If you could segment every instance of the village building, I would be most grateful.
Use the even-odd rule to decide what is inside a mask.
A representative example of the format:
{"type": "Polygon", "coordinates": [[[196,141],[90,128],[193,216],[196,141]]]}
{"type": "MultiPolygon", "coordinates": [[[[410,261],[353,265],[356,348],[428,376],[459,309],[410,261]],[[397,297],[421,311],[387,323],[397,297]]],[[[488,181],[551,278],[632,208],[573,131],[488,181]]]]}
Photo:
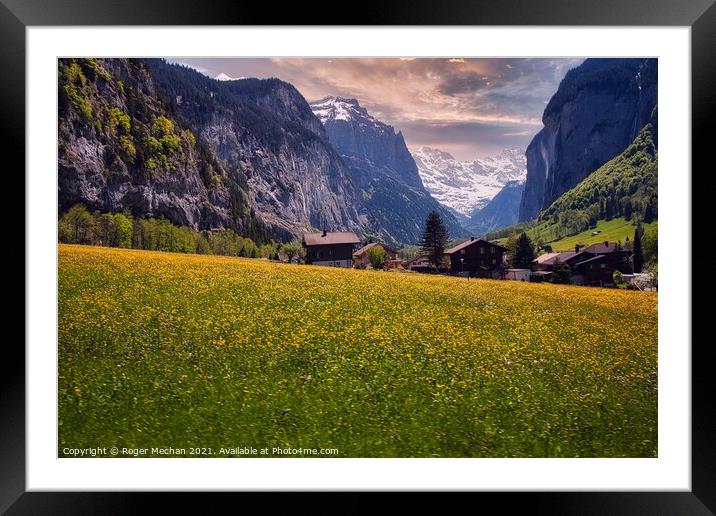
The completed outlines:
{"type": "Polygon", "coordinates": [[[534,271],[552,271],[555,263],[557,261],[564,263],[576,255],[578,253],[569,251],[571,252],[552,252],[543,254],[534,259],[532,263],[534,271]]]}
{"type": "Polygon", "coordinates": [[[420,255],[403,263],[403,266],[405,269],[417,272],[426,272],[432,269],[432,266],[428,257],[424,255],[420,255]]]}
{"type": "Polygon", "coordinates": [[[387,270],[398,269],[402,269],[405,262],[403,260],[399,259],[389,259],[384,265],[384,269],[387,270]]]}
{"type": "Polygon", "coordinates": [[[502,266],[504,253],[508,250],[506,248],[498,244],[479,238],[471,237],[471,238],[445,251],[445,255],[449,257],[450,261],[450,270],[453,274],[457,274],[484,277],[497,277],[502,266]]]}
{"type": "Polygon", "coordinates": [[[582,284],[597,286],[614,286],[613,276],[614,272],[618,270],[622,273],[631,273],[633,269],[631,258],[632,252],[631,247],[625,247],[613,242],[604,241],[606,242],[594,244],[586,247],[582,252],[586,259],[580,261],[575,266],[575,274],[583,277],[582,284]]]}
{"type": "Polygon", "coordinates": [[[571,283],[579,285],[604,286],[614,286],[613,275],[616,270],[626,274],[632,272],[631,249],[612,242],[605,241],[585,247],[577,245],[574,251],[546,253],[533,260],[533,272],[531,277],[532,281],[550,281],[556,264],[561,263],[569,265],[571,273],[571,283]]]}
{"type": "Polygon", "coordinates": [[[530,282],[531,278],[532,271],[530,269],[510,268],[505,271],[504,279],[518,281],[525,281],[530,282]]]}
{"type": "Polygon", "coordinates": [[[353,260],[356,267],[364,267],[370,265],[370,250],[376,247],[382,248],[387,253],[389,261],[393,261],[397,260],[397,251],[393,249],[385,244],[378,242],[370,242],[353,253],[353,260]]]}
{"type": "Polygon", "coordinates": [[[360,241],[356,235],[352,232],[328,232],[324,230],[322,233],[304,233],[302,244],[305,249],[305,262],[308,264],[338,267],[352,267],[353,263],[353,252],[354,248],[360,241]]]}

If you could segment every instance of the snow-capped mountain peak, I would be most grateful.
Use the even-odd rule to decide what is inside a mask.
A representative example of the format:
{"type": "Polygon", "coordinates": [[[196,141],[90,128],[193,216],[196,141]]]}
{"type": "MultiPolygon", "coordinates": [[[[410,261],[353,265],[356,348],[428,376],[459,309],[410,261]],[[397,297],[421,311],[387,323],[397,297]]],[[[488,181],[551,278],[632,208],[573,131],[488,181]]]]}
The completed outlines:
{"type": "Polygon", "coordinates": [[[223,72],[221,72],[213,78],[216,80],[221,81],[233,81],[243,79],[243,77],[239,78],[232,77],[223,72]]]}
{"type": "Polygon", "coordinates": [[[496,155],[468,161],[459,161],[446,151],[429,147],[424,147],[411,151],[423,183],[432,196],[442,204],[449,207],[462,214],[468,216],[476,210],[483,207],[510,181],[523,181],[526,176],[526,161],[523,149],[515,148],[506,148],[496,155]]]}
{"type": "Polygon", "coordinates": [[[349,122],[356,121],[366,123],[373,125],[384,125],[378,121],[364,108],[360,105],[358,99],[332,96],[329,96],[309,104],[315,115],[325,124],[326,122],[340,120],[349,122]]]}

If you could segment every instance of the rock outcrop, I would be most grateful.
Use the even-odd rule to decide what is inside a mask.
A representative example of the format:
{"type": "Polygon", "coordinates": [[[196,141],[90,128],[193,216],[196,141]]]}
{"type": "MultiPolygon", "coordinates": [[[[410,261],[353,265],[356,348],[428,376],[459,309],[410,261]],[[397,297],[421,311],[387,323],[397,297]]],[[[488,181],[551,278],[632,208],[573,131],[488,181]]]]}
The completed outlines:
{"type": "Polygon", "coordinates": [[[246,79],[230,81],[216,81],[188,68],[152,59],[148,65],[160,89],[172,99],[177,99],[175,109],[179,117],[190,126],[229,171],[246,178],[249,203],[257,216],[283,238],[290,238],[312,227],[336,231],[349,230],[363,235],[377,232],[376,224],[365,207],[359,187],[349,169],[330,144],[320,121],[315,117],[306,101],[293,86],[277,79],[246,79]]]}

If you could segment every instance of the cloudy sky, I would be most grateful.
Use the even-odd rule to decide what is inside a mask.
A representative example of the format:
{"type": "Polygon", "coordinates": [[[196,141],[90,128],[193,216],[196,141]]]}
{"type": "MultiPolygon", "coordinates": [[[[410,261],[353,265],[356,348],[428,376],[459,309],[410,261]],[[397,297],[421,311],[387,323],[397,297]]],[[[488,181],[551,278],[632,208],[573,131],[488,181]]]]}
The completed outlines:
{"type": "Polygon", "coordinates": [[[542,112],[567,71],[581,63],[583,59],[573,59],[367,58],[173,58],[169,60],[186,64],[212,77],[222,74],[232,78],[251,77],[276,77],[293,84],[309,102],[330,95],[356,98],[376,118],[402,131],[409,147],[430,146],[446,150],[459,159],[468,160],[496,153],[506,147],[526,147],[533,136],[540,130],[542,112]]]}

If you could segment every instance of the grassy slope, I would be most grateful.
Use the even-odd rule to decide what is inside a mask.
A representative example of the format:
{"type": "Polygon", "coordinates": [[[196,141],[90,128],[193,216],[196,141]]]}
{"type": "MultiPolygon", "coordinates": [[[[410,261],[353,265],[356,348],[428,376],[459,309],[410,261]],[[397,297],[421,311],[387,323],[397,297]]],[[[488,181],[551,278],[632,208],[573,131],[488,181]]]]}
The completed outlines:
{"type": "MultiPolygon", "coordinates": [[[[554,226],[547,223],[537,225],[526,230],[527,235],[536,242],[538,235],[543,243],[551,245],[554,251],[571,251],[576,243],[587,245],[605,241],[616,242],[620,240],[625,243],[627,235],[630,240],[634,238],[635,225],[623,218],[615,218],[610,221],[598,220],[596,228],[586,230],[576,234],[558,239],[555,234],[554,226]],[[594,230],[600,231],[599,235],[591,235],[594,230]]],[[[646,233],[658,231],[658,221],[643,224],[646,233]]],[[[504,245],[510,239],[506,237],[496,240],[504,245]]]]}
{"type": "MultiPolygon", "coordinates": [[[[566,237],[559,240],[551,241],[550,244],[555,251],[568,251],[574,249],[575,244],[589,245],[607,240],[611,242],[615,242],[620,241],[625,244],[627,235],[630,240],[634,238],[635,227],[631,222],[621,218],[608,221],[598,221],[596,229],[590,229],[572,236],[566,237]],[[597,235],[591,235],[594,230],[601,232],[597,235]]],[[[658,222],[653,222],[644,225],[645,232],[657,231],[658,227],[658,222]]]]}
{"type": "Polygon", "coordinates": [[[657,452],[657,296],[653,293],[453,278],[418,274],[375,272],[274,264],[265,261],[60,245],[59,251],[59,447],[205,446],[218,456],[220,446],[337,447],[341,456],[655,456],[657,452]]]}

